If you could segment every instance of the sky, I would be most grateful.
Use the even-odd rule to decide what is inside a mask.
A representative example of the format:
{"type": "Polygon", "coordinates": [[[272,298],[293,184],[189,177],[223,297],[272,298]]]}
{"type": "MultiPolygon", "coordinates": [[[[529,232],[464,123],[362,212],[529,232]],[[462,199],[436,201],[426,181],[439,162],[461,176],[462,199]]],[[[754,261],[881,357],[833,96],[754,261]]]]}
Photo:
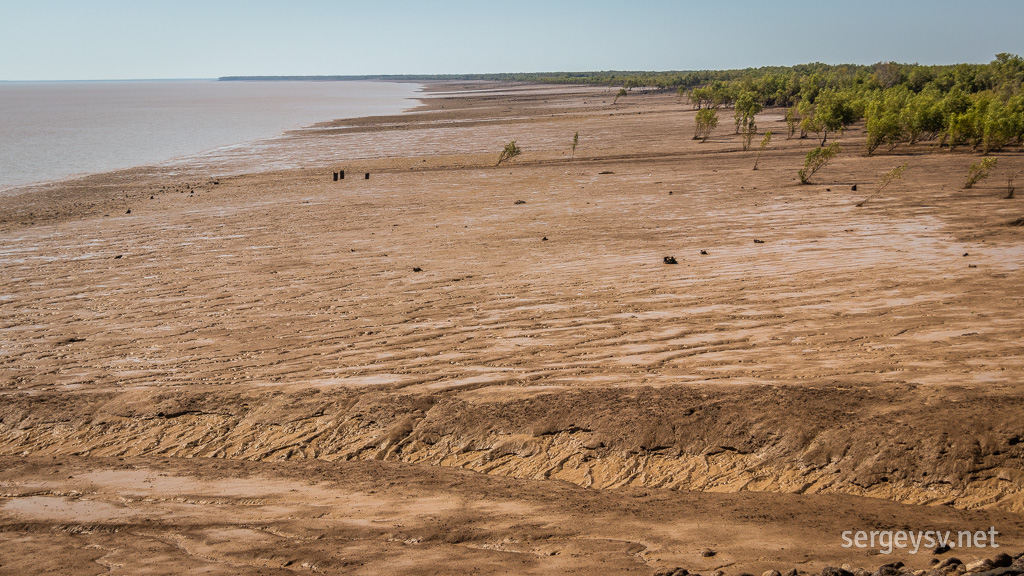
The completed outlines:
{"type": "Polygon", "coordinates": [[[884,61],[930,64],[985,63],[1004,51],[1024,56],[1024,0],[998,0],[970,3],[960,0],[759,1],[751,0],[651,1],[587,0],[419,0],[332,0],[0,0],[0,81],[55,80],[206,78],[233,75],[346,75],[635,70],[684,70],[740,68],[813,62],[869,64],[884,61]]]}

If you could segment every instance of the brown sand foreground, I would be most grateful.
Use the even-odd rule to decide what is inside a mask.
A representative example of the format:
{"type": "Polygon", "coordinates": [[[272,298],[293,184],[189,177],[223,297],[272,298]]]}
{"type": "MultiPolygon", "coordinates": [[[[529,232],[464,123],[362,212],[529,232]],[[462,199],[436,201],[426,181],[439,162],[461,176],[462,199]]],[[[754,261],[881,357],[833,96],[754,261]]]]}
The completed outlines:
{"type": "Polygon", "coordinates": [[[828,564],[872,568],[895,560],[926,569],[934,554],[842,548],[845,530],[998,530],[1001,550],[952,550],[963,561],[1024,549],[1024,229],[1020,199],[1004,199],[1008,174],[1024,171],[1024,154],[1003,151],[992,177],[970,191],[960,189],[975,155],[920,146],[864,158],[862,126],[840,136],[844,152],[804,187],[795,176],[814,140],[787,139],[780,111],[768,109],[757,121],[776,135],[753,172],[756,151],[742,152],[728,109],[709,143],[692,141],[694,112],[671,94],[632,94],[615,105],[606,89],[503,87],[466,96],[430,99],[423,109],[403,116],[345,121],[293,136],[352,151],[350,161],[289,171],[235,175],[143,169],[90,177],[0,199],[0,574],[517,574],[703,572],[819,571],[828,564]],[[859,208],[885,172],[905,161],[905,177],[859,208]],[[503,143],[515,139],[525,152],[508,165],[493,166],[503,143]],[[581,144],[571,160],[571,138],[578,130],[581,144]]]}

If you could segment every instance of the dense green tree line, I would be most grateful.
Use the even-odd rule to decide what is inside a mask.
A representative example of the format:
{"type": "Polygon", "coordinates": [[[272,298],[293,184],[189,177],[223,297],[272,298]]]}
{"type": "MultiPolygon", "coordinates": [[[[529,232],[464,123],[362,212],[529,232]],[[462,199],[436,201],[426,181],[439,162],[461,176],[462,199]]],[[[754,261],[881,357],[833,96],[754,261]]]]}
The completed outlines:
{"type": "MultiPolygon", "coordinates": [[[[416,81],[447,80],[515,81],[541,83],[600,85],[625,89],[676,90],[698,109],[735,108],[736,129],[751,137],[755,127],[752,116],[763,106],[787,107],[788,136],[815,134],[824,146],[830,136],[859,120],[865,120],[868,154],[882,147],[892,149],[900,144],[933,141],[949,147],[968,146],[986,153],[1008,145],[1024,143],[1024,58],[1003,53],[987,64],[964,64],[937,66],[884,62],[871,65],[832,65],[814,63],[785,67],[769,67],[719,71],[659,72],[625,71],[446,75],[276,77],[280,79],[325,80],[378,79],[416,81]]],[[[228,77],[221,80],[268,79],[252,77],[228,77]]]]}
{"type": "Polygon", "coordinates": [[[999,54],[991,63],[983,65],[928,66],[882,63],[871,66],[829,66],[812,64],[783,71],[778,69],[759,69],[732,79],[715,78],[703,85],[691,88],[679,87],[680,94],[686,94],[694,108],[745,107],[752,101],[768,106],[786,106],[790,138],[799,126],[801,138],[814,131],[824,146],[830,132],[834,134],[860,119],[865,120],[868,154],[883,146],[892,149],[900,144],[933,141],[950,147],[965,146],[987,153],[1011,144],[1024,144],[1024,59],[1011,54],[999,54]]]}

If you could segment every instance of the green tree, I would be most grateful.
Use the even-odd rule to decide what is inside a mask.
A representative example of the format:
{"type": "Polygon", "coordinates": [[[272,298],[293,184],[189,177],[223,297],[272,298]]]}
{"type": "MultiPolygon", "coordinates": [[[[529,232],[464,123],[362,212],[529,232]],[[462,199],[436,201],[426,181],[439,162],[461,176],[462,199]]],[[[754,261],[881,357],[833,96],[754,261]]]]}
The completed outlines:
{"type": "Polygon", "coordinates": [[[735,102],[734,118],[736,127],[736,133],[740,133],[741,128],[745,128],[754,123],[755,115],[762,111],[763,105],[757,100],[756,96],[753,92],[745,91],[740,93],[735,102]]]}
{"type": "Polygon", "coordinates": [[[613,100],[613,105],[617,103],[617,101],[620,97],[624,97],[628,95],[627,89],[623,87],[622,89],[621,87],[613,100]]]}
{"type": "Polygon", "coordinates": [[[915,144],[920,140],[931,140],[942,131],[943,123],[943,117],[940,107],[940,100],[935,90],[928,90],[916,95],[908,97],[902,110],[899,115],[903,138],[911,144],[915,144]]]}
{"type": "Polygon", "coordinates": [[[801,99],[797,106],[798,114],[800,121],[799,125],[801,130],[800,139],[806,138],[808,132],[814,132],[820,135],[821,128],[820,124],[816,119],[813,113],[813,105],[809,100],[801,99]]]}
{"type": "Polygon", "coordinates": [[[982,124],[982,131],[981,146],[983,155],[992,151],[1001,149],[1008,144],[1015,138],[1017,131],[1017,126],[1021,120],[1019,116],[1014,115],[1011,109],[998,100],[994,100],[988,105],[982,124]]]}
{"type": "Polygon", "coordinates": [[[902,105],[891,96],[883,93],[876,95],[867,108],[865,127],[867,135],[866,141],[867,153],[869,157],[880,145],[887,144],[892,150],[902,139],[902,129],[900,124],[899,107],[902,105]]]}
{"type": "Polygon", "coordinates": [[[829,88],[820,93],[816,101],[815,117],[819,121],[824,132],[820,145],[824,146],[827,140],[829,131],[841,133],[845,128],[856,120],[856,115],[851,103],[849,96],[834,89],[829,88]]]}
{"type": "Polygon", "coordinates": [[[735,124],[737,133],[742,133],[742,147],[744,151],[748,150],[756,133],[756,123],[755,118],[757,113],[761,112],[763,106],[757,98],[755,93],[748,91],[742,91],[736,101],[734,115],[735,124]]]}
{"type": "Polygon", "coordinates": [[[713,93],[710,87],[698,87],[690,90],[688,94],[689,99],[694,108],[698,110],[705,107],[711,108],[714,100],[713,97],[713,93]]]}
{"type": "Polygon", "coordinates": [[[700,139],[703,143],[709,138],[713,130],[717,127],[719,119],[716,109],[710,108],[705,108],[698,111],[696,115],[696,122],[695,131],[693,139],[700,139]]]}
{"type": "Polygon", "coordinates": [[[823,167],[839,153],[841,149],[838,143],[833,143],[825,147],[820,146],[810,151],[806,156],[804,168],[798,171],[801,184],[809,184],[812,176],[823,167]]]}

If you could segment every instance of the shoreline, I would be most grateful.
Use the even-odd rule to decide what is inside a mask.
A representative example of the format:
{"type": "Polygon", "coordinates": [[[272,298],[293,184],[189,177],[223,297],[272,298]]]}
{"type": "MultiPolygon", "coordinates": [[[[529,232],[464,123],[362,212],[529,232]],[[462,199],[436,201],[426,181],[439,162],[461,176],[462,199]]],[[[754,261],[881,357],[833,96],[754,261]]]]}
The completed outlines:
{"type": "MultiPolygon", "coordinates": [[[[15,196],[45,188],[65,184],[74,186],[78,180],[146,169],[161,169],[187,163],[203,157],[214,155],[218,152],[241,148],[259,148],[321,123],[353,118],[360,118],[365,116],[347,117],[305,121],[300,124],[281,128],[275,135],[258,137],[219,145],[192,152],[173,155],[162,160],[118,168],[102,170],[82,172],[56,178],[19,184],[0,185],[0,196],[15,196]]],[[[216,83],[218,79],[201,79],[189,80],[124,80],[72,82],[66,81],[45,83],[49,84],[120,84],[156,83],[207,82],[216,83]]],[[[400,113],[406,113],[421,106],[420,98],[407,98],[413,102],[400,113]]],[[[412,82],[390,82],[418,87],[415,92],[422,92],[425,84],[412,82]]],[[[29,82],[23,84],[39,84],[39,82],[29,82]]],[[[352,81],[362,83],[365,81],[352,81]]]]}

